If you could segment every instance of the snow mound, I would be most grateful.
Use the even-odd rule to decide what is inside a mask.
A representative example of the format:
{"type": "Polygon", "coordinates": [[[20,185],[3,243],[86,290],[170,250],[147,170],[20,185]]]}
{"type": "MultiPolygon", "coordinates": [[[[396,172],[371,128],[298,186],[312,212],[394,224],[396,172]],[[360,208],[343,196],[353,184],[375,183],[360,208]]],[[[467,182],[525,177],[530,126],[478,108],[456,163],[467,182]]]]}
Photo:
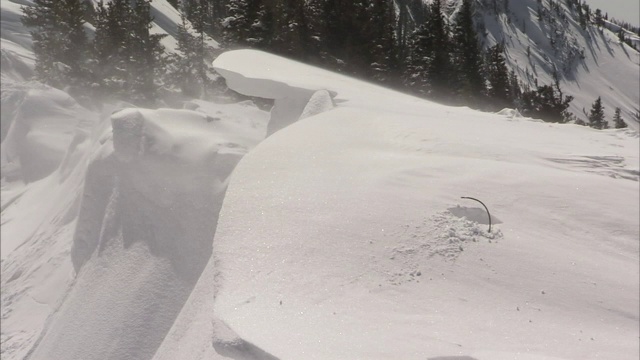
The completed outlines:
{"type": "MultiPolygon", "coordinates": [[[[214,353],[211,344],[216,342],[215,321],[223,321],[238,337],[281,359],[384,359],[391,358],[556,359],[614,357],[637,358],[638,280],[638,184],[631,176],[638,167],[638,138],[619,131],[599,131],[579,126],[528,121],[506,121],[505,116],[437,105],[333,74],[336,107],[277,131],[243,159],[235,171],[221,212],[212,258],[186,306],[191,311],[180,317],[169,349],[183,349],[190,344],[189,354],[214,353]],[[478,196],[490,207],[494,226],[489,234],[483,211],[455,205],[461,195],[478,196]],[[592,160],[577,163],[551,160],[582,155],[592,160]],[[215,298],[213,310],[205,304],[202,295],[215,298]],[[189,341],[188,333],[208,334],[189,341]],[[600,158],[608,164],[603,170],[600,158]]],[[[242,74],[244,85],[257,93],[277,83],[311,90],[330,75],[285,61],[288,72],[279,74],[269,63],[270,56],[252,52],[231,52],[235,78],[242,74]],[[264,57],[266,66],[261,71],[247,61],[264,57]]],[[[158,353],[156,359],[169,359],[168,353],[158,353]]]]}
{"type": "Polygon", "coordinates": [[[504,108],[496,113],[497,115],[501,115],[506,117],[510,119],[517,118],[521,118],[523,117],[517,109],[504,108]]]}
{"type": "Polygon", "coordinates": [[[94,115],[80,106],[76,101],[63,91],[35,83],[25,85],[17,84],[3,84],[1,99],[2,103],[2,177],[9,181],[18,180],[29,182],[41,179],[50,174],[59,166],[78,127],[86,129],[92,127],[94,115]]]}
{"type": "Polygon", "coordinates": [[[331,94],[325,90],[319,90],[312,95],[307,104],[300,115],[300,119],[302,119],[316,115],[322,113],[331,109],[335,107],[331,94]]]}

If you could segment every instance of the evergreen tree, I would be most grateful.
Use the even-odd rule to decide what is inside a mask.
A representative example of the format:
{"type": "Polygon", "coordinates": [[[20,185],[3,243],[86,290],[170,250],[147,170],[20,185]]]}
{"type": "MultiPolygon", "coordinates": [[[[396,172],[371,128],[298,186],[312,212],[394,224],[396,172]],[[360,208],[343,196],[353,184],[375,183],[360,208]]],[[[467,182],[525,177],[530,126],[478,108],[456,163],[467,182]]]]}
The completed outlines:
{"type": "Polygon", "coordinates": [[[161,78],[165,70],[164,48],[161,44],[161,40],[165,35],[149,33],[153,22],[153,17],[151,14],[151,0],[135,0],[132,10],[131,29],[131,35],[128,46],[132,50],[131,67],[133,78],[132,90],[134,95],[148,104],[152,104],[155,100],[158,86],[155,84],[155,80],[161,78]]]}
{"type": "Polygon", "coordinates": [[[200,39],[189,32],[189,24],[184,15],[181,15],[181,23],[178,27],[177,39],[178,43],[177,49],[177,53],[170,56],[169,61],[170,65],[168,75],[169,81],[175,86],[179,87],[184,95],[191,97],[199,97],[202,93],[205,86],[204,80],[202,74],[203,70],[202,68],[206,66],[201,52],[200,39]]]}
{"type": "Polygon", "coordinates": [[[275,23],[275,29],[271,49],[276,52],[287,56],[303,60],[306,60],[309,52],[309,45],[311,41],[311,36],[304,2],[296,0],[277,0],[275,13],[277,17],[274,21],[275,23]]]}
{"type": "Polygon", "coordinates": [[[132,56],[131,49],[128,45],[130,34],[129,30],[132,14],[132,10],[128,0],[112,0],[106,6],[102,0],[97,5],[95,23],[96,28],[93,45],[94,49],[94,73],[103,95],[125,96],[129,79],[129,63],[132,56]]]}
{"type": "Polygon", "coordinates": [[[509,74],[509,101],[514,102],[521,97],[522,93],[519,80],[515,72],[516,71],[511,70],[509,74]]]}
{"type": "Polygon", "coordinates": [[[627,126],[626,122],[622,119],[621,114],[621,110],[618,106],[615,110],[614,116],[613,120],[614,120],[615,127],[616,129],[627,128],[628,124],[627,126]]]}
{"type": "Polygon", "coordinates": [[[605,129],[609,127],[604,117],[604,108],[602,105],[601,99],[599,96],[592,105],[588,119],[589,119],[589,125],[596,129],[605,129]]]}
{"type": "Polygon", "coordinates": [[[409,56],[407,60],[407,64],[405,69],[404,80],[405,85],[414,91],[424,96],[430,93],[428,64],[431,54],[431,44],[426,25],[421,25],[414,31],[410,37],[409,44],[409,56]]]}
{"type": "Polygon", "coordinates": [[[583,11],[583,8],[579,3],[577,7],[579,20],[580,26],[584,29],[586,29],[587,21],[587,19],[583,11]]]}
{"type": "Polygon", "coordinates": [[[428,6],[426,22],[418,27],[410,37],[409,56],[405,73],[405,84],[413,88],[418,92],[435,98],[446,99],[451,92],[452,65],[450,54],[450,45],[448,27],[441,9],[440,1],[435,1],[428,6]]]}
{"type": "Polygon", "coordinates": [[[102,1],[98,3],[96,14],[96,31],[94,39],[95,69],[102,89],[105,95],[114,95],[118,97],[126,97],[134,102],[153,103],[157,87],[154,81],[164,75],[164,47],[159,43],[164,35],[154,34],[149,33],[153,19],[150,9],[150,0],[135,0],[132,5],[129,0],[113,0],[105,6],[102,1]]]}
{"type": "Polygon", "coordinates": [[[321,5],[321,23],[325,62],[335,69],[347,71],[358,75],[366,75],[371,64],[370,57],[370,39],[367,35],[367,25],[369,21],[369,0],[325,0],[321,5]]]}
{"type": "Polygon", "coordinates": [[[510,89],[513,85],[513,80],[510,81],[509,74],[504,55],[504,46],[499,43],[489,49],[488,53],[487,68],[487,76],[489,85],[488,94],[491,99],[500,106],[506,106],[512,102],[514,98],[511,93],[510,89]]]}
{"type": "Polygon", "coordinates": [[[395,12],[392,0],[373,0],[369,9],[370,15],[367,24],[367,34],[370,39],[370,51],[368,51],[371,71],[371,76],[376,80],[380,82],[387,82],[394,76],[399,67],[397,55],[397,49],[395,35],[395,12]]]}
{"type": "Polygon", "coordinates": [[[230,0],[227,6],[228,17],[223,20],[224,42],[229,45],[246,46],[262,48],[268,45],[269,21],[268,13],[265,7],[263,0],[230,0]]]}
{"type": "Polygon", "coordinates": [[[428,64],[428,69],[430,85],[432,89],[434,97],[441,98],[445,98],[450,94],[450,90],[452,73],[452,66],[450,54],[449,28],[443,13],[441,5],[441,0],[434,0],[430,5],[430,16],[427,22],[427,27],[432,47],[432,52],[428,64]]]}
{"type": "Polygon", "coordinates": [[[324,15],[325,7],[325,0],[309,0],[305,2],[305,8],[308,20],[307,25],[309,40],[306,47],[307,49],[307,61],[321,65],[330,63],[326,44],[327,28],[325,24],[326,19],[324,15]]]}
{"type": "Polygon", "coordinates": [[[573,116],[567,110],[573,98],[572,96],[563,96],[561,92],[555,90],[553,86],[548,85],[538,86],[536,90],[524,91],[520,100],[521,104],[520,108],[522,113],[527,116],[536,117],[548,122],[561,123],[565,123],[573,116]]]}
{"type": "Polygon", "coordinates": [[[601,99],[599,96],[592,105],[588,118],[590,126],[597,129],[606,129],[608,126],[605,119],[604,112],[604,108],[602,105],[601,99]]]}
{"type": "Polygon", "coordinates": [[[86,61],[88,57],[88,41],[84,29],[85,15],[88,11],[86,3],[82,0],[33,0],[33,6],[25,6],[21,8],[24,14],[21,20],[23,25],[32,29],[31,34],[33,41],[33,48],[36,58],[35,71],[38,79],[53,86],[61,86],[69,84],[77,85],[84,81],[86,75],[86,61]]]}
{"type": "Polygon", "coordinates": [[[594,21],[596,26],[601,27],[605,26],[604,25],[604,20],[602,14],[602,12],[598,7],[595,12],[595,17],[594,21]]]}
{"type": "Polygon", "coordinates": [[[485,87],[482,69],[483,64],[478,40],[474,26],[473,17],[473,9],[471,0],[464,0],[456,17],[453,33],[453,40],[455,45],[454,60],[459,79],[459,83],[457,84],[459,96],[467,102],[473,100],[477,100],[485,93],[485,87]]]}
{"type": "Polygon", "coordinates": [[[625,41],[625,35],[623,27],[622,29],[621,27],[617,34],[619,39],[620,43],[624,43],[625,41]]]}

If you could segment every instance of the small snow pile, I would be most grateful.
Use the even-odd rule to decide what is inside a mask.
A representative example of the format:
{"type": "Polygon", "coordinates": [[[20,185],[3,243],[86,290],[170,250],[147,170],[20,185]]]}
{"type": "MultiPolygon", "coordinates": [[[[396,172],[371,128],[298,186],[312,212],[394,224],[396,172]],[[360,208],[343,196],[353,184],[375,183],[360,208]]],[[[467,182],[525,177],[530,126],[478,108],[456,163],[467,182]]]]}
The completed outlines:
{"type": "Polygon", "coordinates": [[[316,115],[322,113],[331,109],[335,107],[331,94],[326,90],[319,90],[312,95],[307,104],[300,115],[300,119],[302,119],[316,115]]]}
{"type": "Polygon", "coordinates": [[[504,108],[496,113],[497,115],[501,115],[504,116],[509,119],[520,118],[522,118],[523,117],[517,109],[504,108]]]}

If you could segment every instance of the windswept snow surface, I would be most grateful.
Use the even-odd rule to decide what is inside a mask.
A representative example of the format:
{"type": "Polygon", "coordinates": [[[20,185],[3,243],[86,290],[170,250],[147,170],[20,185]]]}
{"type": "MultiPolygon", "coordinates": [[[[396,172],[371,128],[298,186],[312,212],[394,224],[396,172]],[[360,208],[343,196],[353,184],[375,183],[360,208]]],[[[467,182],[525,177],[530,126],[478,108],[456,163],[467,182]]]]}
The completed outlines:
{"type": "Polygon", "coordinates": [[[124,109],[102,115],[84,110],[70,100],[67,107],[60,106],[61,92],[40,86],[29,90],[19,105],[7,136],[3,142],[2,207],[2,359],[61,359],[149,359],[164,338],[210,256],[212,239],[228,177],[238,160],[265,135],[268,114],[249,102],[224,105],[195,100],[188,105],[191,110],[161,110],[124,109]],[[27,183],[19,170],[5,172],[5,158],[12,153],[14,143],[33,150],[20,153],[19,164],[44,164],[40,158],[54,152],[44,145],[51,143],[67,148],[55,166],[36,181],[27,183]],[[29,135],[43,128],[37,114],[49,113],[49,136],[29,135]],[[70,129],[71,137],[57,136],[56,129],[63,125],[70,129]],[[16,127],[28,129],[20,132],[12,130],[16,127]]]}
{"type": "Polygon", "coordinates": [[[220,216],[211,259],[185,307],[154,359],[207,359],[219,349],[242,349],[247,343],[278,359],[536,359],[634,359],[638,358],[639,248],[638,134],[631,130],[598,131],[578,126],[541,123],[504,111],[504,115],[482,113],[463,108],[441,106],[260,52],[244,50],[224,53],[214,65],[225,70],[230,84],[239,84],[233,76],[242,75],[243,86],[234,87],[237,92],[259,92],[261,86],[329,90],[336,93],[337,108],[303,119],[271,136],[244,157],[233,174],[220,216]],[[494,222],[490,233],[482,206],[461,196],[477,197],[488,205],[494,222]],[[220,328],[233,330],[232,340],[225,339],[220,328]],[[262,73],[254,63],[264,64],[262,73]]]}

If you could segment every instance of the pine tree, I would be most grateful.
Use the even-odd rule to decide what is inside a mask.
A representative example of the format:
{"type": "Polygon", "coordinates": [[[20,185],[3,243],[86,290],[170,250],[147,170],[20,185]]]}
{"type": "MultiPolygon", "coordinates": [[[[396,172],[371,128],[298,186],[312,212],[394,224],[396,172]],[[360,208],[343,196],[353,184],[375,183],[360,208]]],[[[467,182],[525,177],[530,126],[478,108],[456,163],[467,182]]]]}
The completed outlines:
{"type": "Polygon", "coordinates": [[[280,54],[303,60],[307,59],[309,51],[309,45],[311,41],[311,36],[307,16],[305,9],[305,3],[298,0],[277,0],[275,15],[276,13],[274,36],[271,45],[271,49],[280,54]]]}
{"type": "Polygon", "coordinates": [[[178,45],[176,49],[178,53],[170,55],[169,62],[170,64],[168,76],[170,83],[180,88],[183,94],[190,97],[200,97],[202,86],[199,67],[203,60],[199,55],[199,39],[188,31],[189,25],[184,13],[181,17],[181,23],[178,27],[177,38],[178,45]]]}
{"type": "Polygon", "coordinates": [[[431,44],[426,25],[421,25],[414,31],[410,37],[408,46],[409,50],[409,55],[405,66],[404,81],[405,85],[419,94],[425,96],[430,93],[428,62],[431,55],[431,44]]]}
{"type": "Polygon", "coordinates": [[[409,55],[405,72],[405,84],[412,88],[419,93],[440,99],[447,99],[451,92],[452,66],[450,54],[450,44],[448,26],[441,9],[440,1],[435,1],[427,7],[425,23],[419,26],[411,35],[409,49],[409,55]]]}
{"type": "Polygon", "coordinates": [[[459,96],[467,102],[479,99],[485,93],[485,87],[482,69],[483,63],[479,43],[474,26],[473,17],[473,9],[471,0],[464,0],[456,17],[453,33],[453,40],[455,44],[454,61],[460,82],[457,84],[459,96]]]}
{"type": "Polygon", "coordinates": [[[604,25],[604,20],[602,14],[602,12],[598,7],[595,12],[595,19],[594,21],[596,26],[601,27],[605,26],[604,25]]]}
{"type": "Polygon", "coordinates": [[[521,97],[522,93],[522,91],[520,87],[520,82],[515,72],[516,71],[511,70],[509,74],[509,99],[511,102],[515,102],[521,97]]]}
{"type": "Polygon", "coordinates": [[[83,82],[86,77],[86,61],[88,57],[88,40],[84,29],[85,15],[88,11],[86,3],[82,0],[33,0],[33,6],[25,6],[21,8],[24,14],[21,20],[23,25],[32,29],[31,34],[33,41],[33,48],[36,59],[35,71],[38,79],[53,86],[61,86],[69,84],[78,85],[83,82]]]}
{"type": "Polygon", "coordinates": [[[96,31],[94,39],[95,69],[104,95],[113,95],[117,97],[124,97],[135,102],[152,104],[155,99],[157,87],[155,80],[160,78],[164,73],[164,48],[160,42],[164,35],[149,33],[153,19],[151,15],[150,0],[135,0],[132,5],[129,0],[113,0],[105,6],[102,1],[98,3],[96,14],[96,31]]]}
{"type": "Polygon", "coordinates": [[[509,73],[504,55],[504,47],[500,42],[489,49],[488,53],[487,68],[487,76],[489,85],[488,94],[491,99],[500,106],[506,106],[513,102],[514,98],[510,92],[511,85],[509,77],[509,73]]]}
{"type": "Polygon", "coordinates": [[[224,42],[229,45],[259,47],[267,47],[269,40],[266,35],[269,33],[269,19],[267,10],[262,0],[230,0],[227,6],[228,17],[223,20],[224,42]]]}
{"type": "Polygon", "coordinates": [[[616,129],[627,128],[628,124],[627,126],[626,122],[622,119],[621,114],[621,109],[618,107],[616,107],[613,119],[614,121],[615,127],[616,129]]]}
{"type": "Polygon", "coordinates": [[[620,29],[617,34],[618,36],[618,38],[621,44],[625,42],[625,33],[623,28],[620,28],[620,29]]]}
{"type": "Polygon", "coordinates": [[[161,44],[161,40],[165,35],[149,33],[153,22],[153,17],[151,14],[151,0],[135,0],[132,10],[131,27],[131,35],[128,46],[131,50],[131,68],[133,77],[132,92],[135,97],[148,104],[152,104],[155,101],[157,88],[155,80],[163,75],[165,66],[164,52],[164,48],[161,44]]]}
{"type": "Polygon", "coordinates": [[[103,95],[125,96],[128,91],[127,86],[129,82],[129,63],[132,56],[130,47],[128,46],[130,34],[129,30],[132,14],[132,10],[128,0],[112,0],[105,6],[104,1],[99,2],[96,9],[95,25],[96,29],[93,43],[94,51],[94,67],[93,71],[96,76],[96,81],[99,85],[103,95]]]}
{"type": "Polygon", "coordinates": [[[589,125],[596,129],[605,129],[609,127],[604,117],[604,108],[602,105],[601,99],[599,96],[592,105],[588,119],[589,119],[589,125]]]}
{"type": "Polygon", "coordinates": [[[569,113],[567,110],[573,97],[568,95],[564,96],[552,86],[547,85],[538,86],[536,90],[532,90],[523,92],[520,101],[520,109],[522,113],[528,116],[539,118],[547,122],[560,123],[565,123],[572,118],[573,114],[569,113]]]}
{"type": "Polygon", "coordinates": [[[323,43],[324,60],[331,67],[339,71],[345,70],[356,75],[366,75],[371,65],[370,56],[370,39],[367,35],[367,26],[369,22],[369,0],[326,0],[320,3],[320,20],[323,43]]]}
{"type": "Polygon", "coordinates": [[[367,35],[370,39],[370,51],[368,51],[371,71],[370,73],[373,78],[380,82],[389,82],[391,77],[395,77],[395,73],[399,68],[397,53],[397,49],[395,35],[395,12],[392,0],[373,0],[369,10],[370,15],[367,24],[367,35]]]}
{"type": "Polygon", "coordinates": [[[427,23],[428,34],[431,39],[432,53],[428,65],[428,71],[432,90],[434,97],[441,98],[446,98],[450,94],[450,90],[452,74],[452,66],[450,54],[451,49],[449,37],[449,27],[442,11],[441,0],[435,0],[430,5],[430,17],[427,23]]]}

